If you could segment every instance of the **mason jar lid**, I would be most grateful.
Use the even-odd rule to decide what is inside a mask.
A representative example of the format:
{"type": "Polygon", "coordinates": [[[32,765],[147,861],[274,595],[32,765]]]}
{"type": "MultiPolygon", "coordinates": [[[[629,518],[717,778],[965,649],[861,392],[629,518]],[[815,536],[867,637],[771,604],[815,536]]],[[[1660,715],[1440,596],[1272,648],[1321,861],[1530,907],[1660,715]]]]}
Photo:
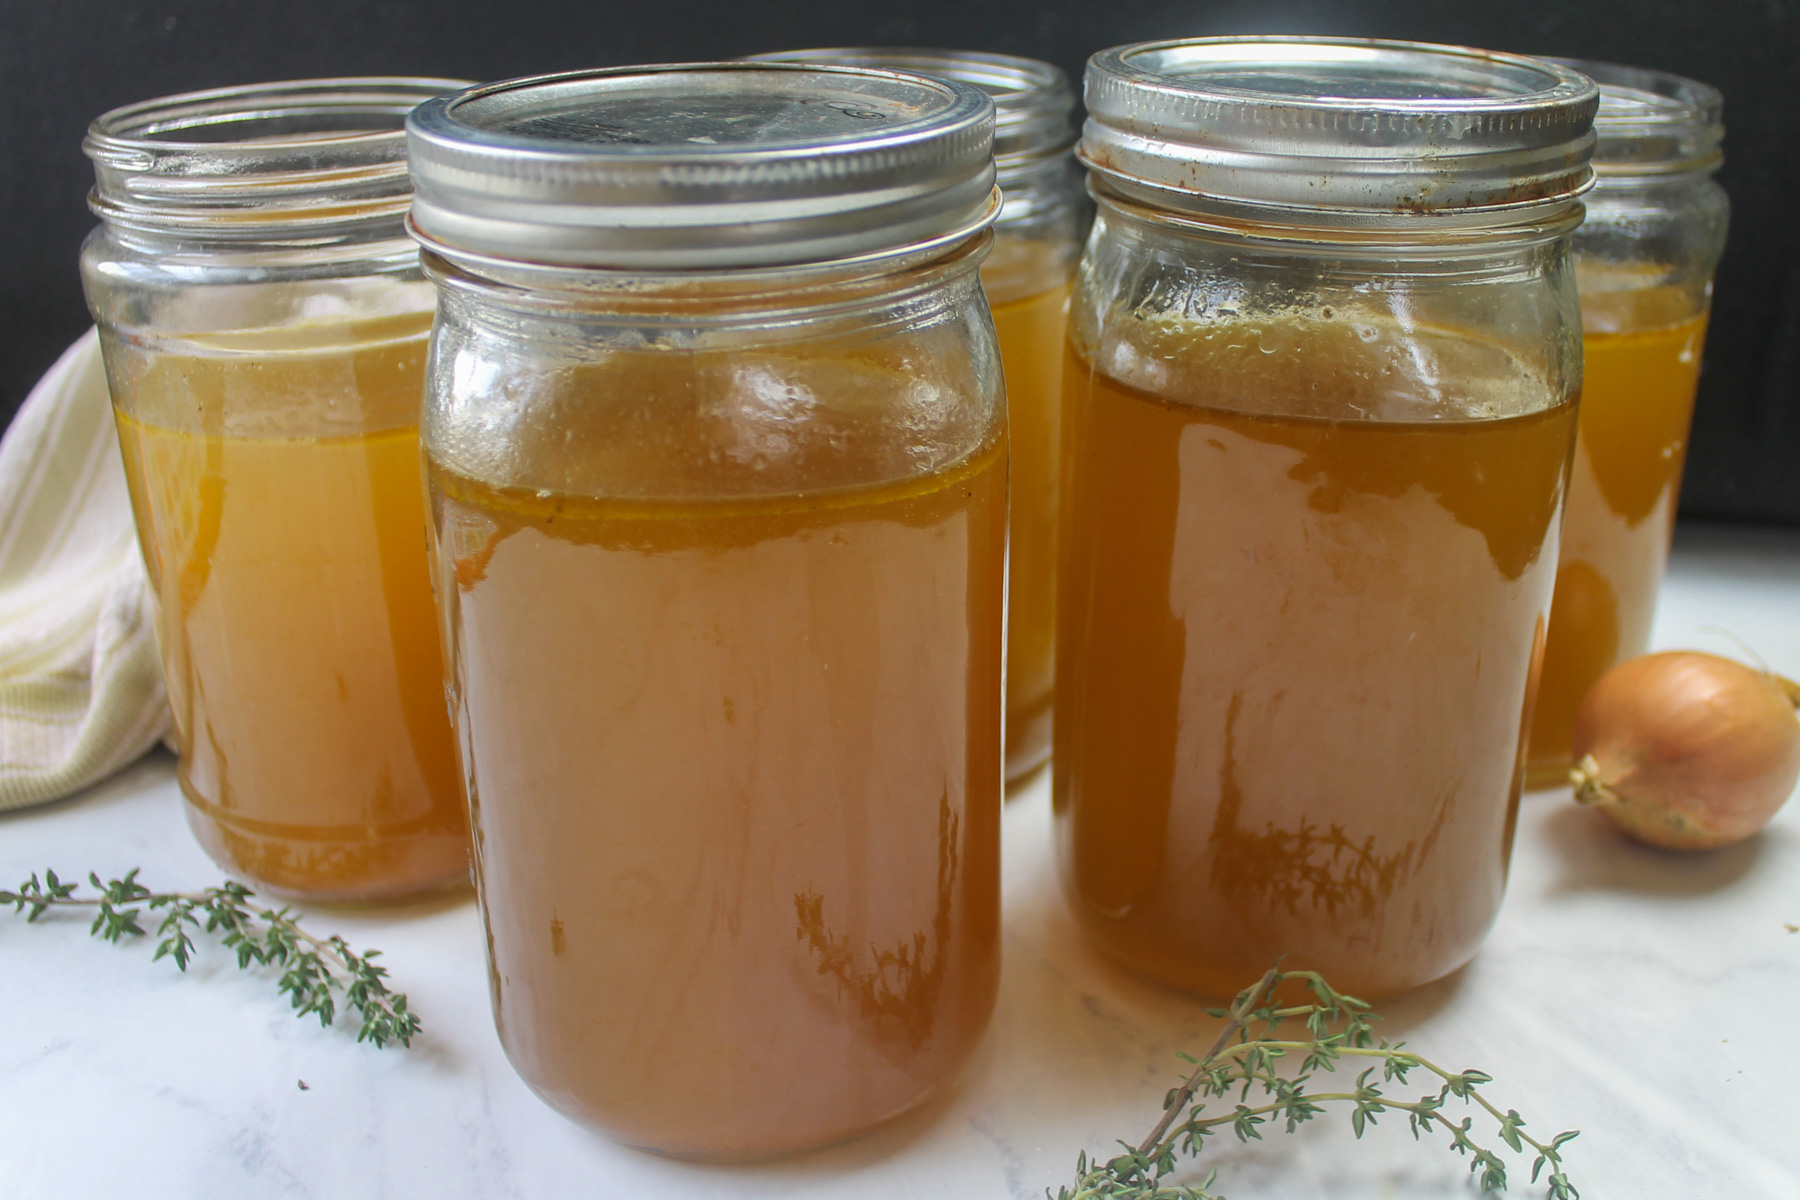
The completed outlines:
{"type": "Polygon", "coordinates": [[[451,259],[640,270],[753,268],[824,262],[952,243],[990,225],[998,209],[991,155],[995,106],[984,92],[968,84],[874,69],[777,63],[726,62],[618,68],[535,77],[479,87],[423,104],[408,120],[415,237],[451,259]]]}
{"type": "Polygon", "coordinates": [[[178,94],[115,108],[93,121],[82,146],[97,172],[89,207],[111,227],[226,241],[300,240],[340,236],[353,228],[389,226],[398,238],[410,198],[404,126],[407,114],[424,99],[469,87],[468,81],[409,77],[366,77],[289,81],[178,94]]]}
{"type": "Polygon", "coordinates": [[[1598,141],[1593,160],[1594,171],[1602,177],[1669,174],[1716,170],[1723,161],[1722,93],[1707,84],[1669,73],[1608,63],[1555,58],[1556,62],[1589,76],[1600,86],[1600,102],[1594,125],[1598,141]]]}
{"type": "Polygon", "coordinates": [[[1112,188],[1156,206],[1198,211],[1251,209],[1301,223],[1333,215],[1368,225],[1406,224],[1441,213],[1482,218],[1527,206],[1569,201],[1590,185],[1596,86],[1579,72],[1543,60],[1452,46],[1345,38],[1222,37],[1146,43],[1105,50],[1090,58],[1085,81],[1086,121],[1077,155],[1112,188]]]}
{"type": "Polygon", "coordinates": [[[1010,169],[1068,151],[1076,140],[1069,120],[1075,97],[1064,72],[1052,64],[1030,58],[961,50],[890,47],[846,47],[809,49],[748,56],[745,61],[771,61],[881,68],[958,81],[980,88],[992,98],[997,110],[993,152],[1002,180],[1010,169]]]}

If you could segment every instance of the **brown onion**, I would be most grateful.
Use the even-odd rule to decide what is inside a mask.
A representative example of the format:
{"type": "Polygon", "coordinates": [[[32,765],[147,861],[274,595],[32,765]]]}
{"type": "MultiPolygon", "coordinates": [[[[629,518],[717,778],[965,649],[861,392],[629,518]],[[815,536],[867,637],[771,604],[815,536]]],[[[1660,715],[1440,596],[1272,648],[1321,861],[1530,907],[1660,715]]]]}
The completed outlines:
{"type": "Polygon", "coordinates": [[[1800,684],[1708,653],[1675,651],[1632,658],[1608,671],[1585,698],[1576,718],[1572,748],[1578,764],[1570,774],[1577,800],[1598,807],[1628,834],[1649,844],[1672,849],[1709,849],[1740,841],[1759,830],[1787,800],[1800,776],[1800,684]]]}

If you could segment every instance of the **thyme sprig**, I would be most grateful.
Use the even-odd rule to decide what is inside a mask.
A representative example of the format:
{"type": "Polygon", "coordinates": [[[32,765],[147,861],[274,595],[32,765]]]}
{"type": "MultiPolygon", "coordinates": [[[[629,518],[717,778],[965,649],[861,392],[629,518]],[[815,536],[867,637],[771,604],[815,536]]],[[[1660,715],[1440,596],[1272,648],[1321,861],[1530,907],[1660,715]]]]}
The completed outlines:
{"type": "Polygon", "coordinates": [[[388,989],[386,968],[376,963],[379,950],[356,954],[340,936],[318,937],[302,928],[290,908],[271,909],[250,906],[253,891],[234,880],[199,892],[156,892],[137,882],[137,868],[104,884],[93,872],[87,877],[97,896],[76,895],[79,884],[46,869],[41,883],[36,874],[13,891],[0,890],[0,907],[9,905],[32,923],[53,908],[97,909],[89,933],[111,943],[147,933],[138,920],[147,911],[164,913],[155,930],[159,939],[154,959],[170,958],[184,973],[197,950],[191,931],[219,934],[222,945],[234,952],[239,969],[267,966],[281,968],[277,991],[288,997],[298,1017],[317,1015],[322,1027],[334,1024],[341,1003],[361,1016],[357,1040],[383,1047],[395,1042],[407,1047],[422,1028],[405,995],[388,989]]]}
{"type": "Polygon", "coordinates": [[[1194,1070],[1166,1096],[1161,1118],[1140,1144],[1120,1143],[1124,1152],[1104,1161],[1079,1155],[1074,1187],[1059,1187],[1055,1200],[1224,1200],[1214,1189],[1216,1170],[1195,1184],[1172,1183],[1182,1157],[1198,1156],[1207,1138],[1229,1128],[1242,1143],[1262,1139],[1261,1127],[1274,1120],[1290,1133],[1334,1104],[1349,1105],[1351,1126],[1357,1138],[1384,1113],[1405,1112],[1415,1140],[1436,1127],[1449,1135],[1455,1152],[1467,1156],[1483,1192],[1505,1190],[1508,1180],[1505,1160],[1475,1140],[1473,1114],[1458,1120],[1443,1110],[1452,1098],[1463,1101],[1495,1120],[1499,1139],[1514,1152],[1536,1151],[1530,1178],[1535,1184],[1546,1167],[1550,1200],[1578,1200],[1578,1192],[1564,1171],[1560,1148],[1579,1133],[1567,1130],[1543,1143],[1524,1131],[1524,1121],[1515,1110],[1501,1111],[1476,1090],[1492,1078],[1479,1070],[1450,1071],[1394,1043],[1375,1038],[1371,1025],[1378,1018],[1363,1001],[1336,991],[1317,973],[1280,971],[1278,963],[1256,984],[1240,993],[1230,1008],[1208,1010],[1226,1022],[1204,1058],[1182,1056],[1194,1070]],[[1309,1091],[1315,1072],[1334,1072],[1348,1061],[1369,1061],[1350,1091],[1309,1091]],[[1433,1077],[1433,1084],[1411,1100],[1392,1097],[1381,1090],[1388,1083],[1405,1086],[1414,1071],[1433,1077]],[[1283,1007],[1275,1001],[1275,989],[1289,980],[1304,984],[1313,1000],[1283,1007]],[[1300,1073],[1289,1078],[1278,1072],[1283,1059],[1301,1056],[1300,1073]],[[1209,1116],[1205,1099],[1226,1100],[1235,1091],[1236,1103],[1209,1116]],[[1281,1036],[1281,1030],[1301,1026],[1305,1036],[1281,1036]]]}

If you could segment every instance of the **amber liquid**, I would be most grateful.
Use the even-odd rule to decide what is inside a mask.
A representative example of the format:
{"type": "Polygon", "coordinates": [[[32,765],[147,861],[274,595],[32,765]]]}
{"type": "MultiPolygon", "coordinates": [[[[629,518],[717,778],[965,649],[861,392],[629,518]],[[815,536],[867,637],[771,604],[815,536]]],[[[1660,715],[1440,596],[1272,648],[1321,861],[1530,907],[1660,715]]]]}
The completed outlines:
{"type": "Polygon", "coordinates": [[[425,349],[421,320],[411,320],[407,336],[325,351],[227,346],[218,355],[157,353],[124,362],[112,355],[116,394],[127,387],[132,410],[183,425],[174,428],[118,412],[117,421],[142,546],[159,605],[158,630],[191,826],[210,855],[230,872],[277,891],[313,899],[364,899],[402,895],[467,881],[468,827],[457,780],[427,559],[416,425],[325,437],[249,436],[243,430],[281,425],[285,414],[315,404],[356,412],[416,411],[425,349]]]}
{"type": "Polygon", "coordinates": [[[1471,957],[1497,911],[1504,885],[1523,766],[1523,725],[1549,601],[1564,477],[1574,433],[1574,410],[1494,344],[1424,330],[1348,329],[1342,320],[1298,328],[1162,329],[1120,359],[1156,386],[1131,386],[1070,356],[1053,792],[1064,881],[1080,920],[1101,947],[1136,970],[1196,993],[1228,997],[1284,954],[1289,967],[1317,969],[1355,995],[1387,994],[1441,977],[1471,957]]]}
{"type": "Polygon", "coordinates": [[[995,304],[992,309],[1007,385],[1011,474],[1011,498],[1006,701],[1006,771],[1009,781],[1021,781],[1049,759],[1054,685],[1054,655],[1057,489],[1063,341],[1070,287],[1066,284],[995,304]]]}
{"type": "Polygon", "coordinates": [[[1706,328],[1705,312],[1678,320],[1684,298],[1667,290],[1647,289],[1641,293],[1584,295],[1584,381],[1577,448],[1572,474],[1540,693],[1531,729],[1528,786],[1559,786],[1567,783],[1575,714],[1588,691],[1612,665],[1648,650],[1657,594],[1667,561],[1706,328]]]}
{"type": "MultiPolygon", "coordinates": [[[[551,1105],[628,1143],[688,1158],[755,1159],[836,1141],[900,1113],[955,1077],[986,1025],[998,979],[998,837],[1006,469],[1004,441],[991,436],[969,456],[879,484],[711,499],[605,498],[492,485],[430,463],[442,593],[446,598],[498,1028],[513,1066],[551,1105]]],[[[613,473],[697,490],[811,475],[818,460],[844,465],[881,450],[874,433],[834,435],[829,409],[858,388],[856,363],[822,363],[812,372],[669,355],[596,383],[634,402],[613,473]],[[783,443],[746,437],[746,385],[780,401],[803,394],[818,402],[803,425],[782,424],[783,443]],[[759,455],[680,455],[722,422],[759,455]]],[[[544,466],[581,474],[609,456],[596,401],[566,453],[551,445],[544,466]]],[[[898,380],[884,375],[871,393],[895,397],[898,380]]]]}

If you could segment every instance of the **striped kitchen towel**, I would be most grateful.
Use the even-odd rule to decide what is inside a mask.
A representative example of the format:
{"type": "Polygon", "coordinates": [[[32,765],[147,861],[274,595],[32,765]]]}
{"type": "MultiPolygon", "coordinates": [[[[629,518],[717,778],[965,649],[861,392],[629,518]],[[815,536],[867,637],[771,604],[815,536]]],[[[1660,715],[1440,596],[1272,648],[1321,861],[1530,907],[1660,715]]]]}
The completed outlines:
{"type": "Polygon", "coordinates": [[[137,544],[97,336],[91,330],[68,350],[34,388],[0,442],[0,811],[68,795],[117,771],[154,745],[168,729],[169,718],[152,622],[152,599],[137,544]]]}

